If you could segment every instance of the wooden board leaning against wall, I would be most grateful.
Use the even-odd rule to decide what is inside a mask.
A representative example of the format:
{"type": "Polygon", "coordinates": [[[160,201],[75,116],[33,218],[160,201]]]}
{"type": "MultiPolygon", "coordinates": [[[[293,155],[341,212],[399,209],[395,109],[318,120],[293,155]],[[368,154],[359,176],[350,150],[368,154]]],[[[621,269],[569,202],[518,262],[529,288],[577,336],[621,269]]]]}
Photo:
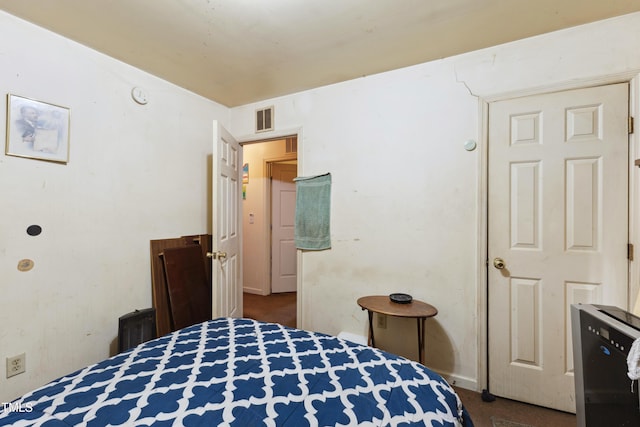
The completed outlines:
{"type": "Polygon", "coordinates": [[[174,238],[151,240],[150,246],[152,288],[152,300],[153,306],[156,310],[156,321],[157,335],[162,336],[173,331],[170,305],[162,253],[166,248],[176,248],[191,245],[200,245],[202,256],[207,276],[207,283],[211,284],[211,260],[205,256],[211,249],[211,241],[212,235],[193,235],[174,238]]]}

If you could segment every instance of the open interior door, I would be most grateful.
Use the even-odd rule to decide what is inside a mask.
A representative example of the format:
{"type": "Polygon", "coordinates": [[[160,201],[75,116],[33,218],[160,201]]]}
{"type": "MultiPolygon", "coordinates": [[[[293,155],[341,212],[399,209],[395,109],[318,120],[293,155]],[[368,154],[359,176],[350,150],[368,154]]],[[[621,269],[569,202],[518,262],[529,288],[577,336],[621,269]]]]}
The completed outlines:
{"type": "Polygon", "coordinates": [[[208,255],[212,260],[212,317],[242,317],[242,262],[241,258],[242,250],[242,235],[239,204],[241,188],[240,181],[242,154],[239,143],[218,122],[214,120],[213,131],[212,211],[213,216],[212,233],[212,250],[208,255]]]}

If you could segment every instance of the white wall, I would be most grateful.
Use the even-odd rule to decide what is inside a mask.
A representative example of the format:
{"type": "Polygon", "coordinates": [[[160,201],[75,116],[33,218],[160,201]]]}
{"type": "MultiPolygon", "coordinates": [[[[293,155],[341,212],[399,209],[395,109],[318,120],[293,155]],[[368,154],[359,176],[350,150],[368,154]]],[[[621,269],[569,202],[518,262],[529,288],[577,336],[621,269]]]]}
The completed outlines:
{"type": "MultiPolygon", "coordinates": [[[[208,176],[212,139],[212,120],[228,121],[229,109],[63,38],[0,12],[0,98],[10,93],[68,107],[71,111],[70,159],[67,165],[0,155],[0,203],[2,207],[0,228],[0,402],[4,402],[60,376],[109,356],[116,338],[118,317],[135,309],[151,306],[149,240],[209,232],[210,204],[208,176]],[[27,373],[5,379],[4,358],[26,352],[27,373]],[[148,90],[150,102],[142,107],[131,100],[130,91],[136,85],[148,90]],[[36,265],[30,272],[18,272],[17,265],[22,258],[32,259],[36,265]],[[25,229],[32,224],[42,225],[43,233],[37,237],[28,236],[25,229]]],[[[0,117],[6,117],[6,101],[0,103],[0,117]]],[[[0,135],[5,135],[5,122],[0,121],[0,135]]]]}
{"type": "MultiPolygon", "coordinates": [[[[232,109],[231,132],[239,138],[251,134],[254,110],[265,105],[275,105],[276,134],[299,128],[299,175],[332,172],[332,248],[326,251],[302,253],[301,274],[302,327],[333,334],[343,330],[366,335],[366,314],[355,304],[358,296],[406,292],[439,308],[438,316],[427,321],[426,363],[466,387],[483,387],[484,253],[485,236],[483,159],[486,148],[481,96],[498,98],[505,93],[523,93],[628,79],[640,70],[640,14],[633,14],[463,55],[286,96],[232,109]],[[462,144],[471,138],[481,144],[476,151],[466,152],[462,144]]],[[[380,331],[381,347],[416,358],[415,321],[389,318],[387,330],[380,331]]]]}
{"type": "MultiPolygon", "coordinates": [[[[477,236],[477,180],[479,161],[478,152],[465,152],[463,142],[478,135],[478,103],[463,84],[456,82],[450,62],[438,61],[428,64],[369,77],[268,101],[276,107],[276,130],[303,127],[298,144],[300,176],[332,172],[332,250],[303,254],[302,281],[303,327],[333,334],[343,330],[366,335],[366,315],[355,302],[362,295],[407,292],[440,308],[438,318],[428,321],[427,348],[445,348],[445,351],[427,351],[427,363],[475,379],[476,330],[475,311],[477,284],[475,267],[478,255],[472,236],[477,236]]],[[[406,327],[406,334],[399,335],[405,348],[389,347],[412,357],[416,356],[415,322],[389,320],[387,332],[406,327]]],[[[232,109],[232,131],[237,137],[251,132],[251,118],[257,104],[232,109]]]]}

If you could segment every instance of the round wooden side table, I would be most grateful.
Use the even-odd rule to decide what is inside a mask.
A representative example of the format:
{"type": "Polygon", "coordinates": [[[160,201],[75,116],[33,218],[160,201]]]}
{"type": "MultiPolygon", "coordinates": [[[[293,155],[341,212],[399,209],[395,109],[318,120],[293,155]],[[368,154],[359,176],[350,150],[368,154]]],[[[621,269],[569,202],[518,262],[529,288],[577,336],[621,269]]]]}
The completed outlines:
{"type": "Polygon", "coordinates": [[[437,315],[438,311],[435,307],[429,304],[415,299],[410,302],[405,304],[392,302],[388,296],[380,295],[373,296],[365,296],[358,299],[357,304],[364,310],[368,310],[369,332],[369,344],[375,348],[375,341],[373,325],[373,312],[396,317],[417,318],[418,349],[419,362],[424,365],[424,327],[426,319],[437,315]]]}

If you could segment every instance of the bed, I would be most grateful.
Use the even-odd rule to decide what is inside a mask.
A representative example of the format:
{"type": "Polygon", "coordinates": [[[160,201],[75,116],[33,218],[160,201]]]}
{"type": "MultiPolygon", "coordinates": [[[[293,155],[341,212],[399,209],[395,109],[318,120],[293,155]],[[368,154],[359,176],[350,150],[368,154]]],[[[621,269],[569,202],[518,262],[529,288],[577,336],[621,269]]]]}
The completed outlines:
{"type": "Polygon", "coordinates": [[[386,352],[331,336],[248,319],[219,318],[188,327],[140,345],[125,352],[56,380],[16,400],[0,411],[0,426],[135,426],[356,426],[473,426],[456,393],[444,379],[420,364],[386,352]]]}

